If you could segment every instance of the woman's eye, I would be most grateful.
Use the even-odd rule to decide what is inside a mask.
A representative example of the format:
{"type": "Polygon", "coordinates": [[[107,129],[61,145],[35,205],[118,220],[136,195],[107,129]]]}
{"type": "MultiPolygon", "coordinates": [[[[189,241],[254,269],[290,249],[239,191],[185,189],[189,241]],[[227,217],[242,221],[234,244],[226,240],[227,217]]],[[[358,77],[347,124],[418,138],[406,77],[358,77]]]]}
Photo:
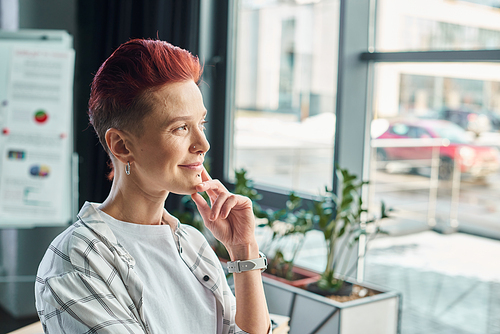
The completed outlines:
{"type": "Polygon", "coordinates": [[[203,120],[200,125],[200,127],[202,130],[206,130],[205,124],[209,122],[205,120],[203,120]]]}
{"type": "Polygon", "coordinates": [[[178,131],[184,131],[188,129],[187,125],[184,125],[176,129],[178,131]]]}

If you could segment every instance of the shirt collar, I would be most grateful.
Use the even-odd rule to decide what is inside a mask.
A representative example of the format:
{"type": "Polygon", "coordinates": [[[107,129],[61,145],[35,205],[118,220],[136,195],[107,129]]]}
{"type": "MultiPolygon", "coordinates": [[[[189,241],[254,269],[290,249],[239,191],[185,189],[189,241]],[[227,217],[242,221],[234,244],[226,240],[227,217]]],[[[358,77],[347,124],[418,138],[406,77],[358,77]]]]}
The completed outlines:
{"type": "Polygon", "coordinates": [[[100,238],[101,241],[111,250],[116,250],[119,256],[127,263],[132,266],[135,266],[135,261],[131,255],[119,244],[114,234],[101,215],[98,208],[101,204],[97,203],[85,202],[77,216],[82,223],[100,238]]]}
{"type": "MultiPolygon", "coordinates": [[[[110,242],[114,245],[117,245],[118,243],[114,234],[107,224],[106,225],[105,220],[101,215],[101,211],[97,208],[102,204],[91,202],[85,202],[78,214],[78,218],[89,228],[97,234],[110,242]]],[[[179,237],[184,231],[178,219],[174,217],[177,222],[176,228],[174,230],[174,234],[179,237]]],[[[171,216],[168,212],[164,209],[167,215],[171,216]]]]}
{"type": "Polygon", "coordinates": [[[77,216],[86,226],[100,236],[102,236],[113,244],[117,245],[117,241],[115,236],[109,227],[104,221],[101,216],[98,209],[99,203],[85,202],[77,216]]]}

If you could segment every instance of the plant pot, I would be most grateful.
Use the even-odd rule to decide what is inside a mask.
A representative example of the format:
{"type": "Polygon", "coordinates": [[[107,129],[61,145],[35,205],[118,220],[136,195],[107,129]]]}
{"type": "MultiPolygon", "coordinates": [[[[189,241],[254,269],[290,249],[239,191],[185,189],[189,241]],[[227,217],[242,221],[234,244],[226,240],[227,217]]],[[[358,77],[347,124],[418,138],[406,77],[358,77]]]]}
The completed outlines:
{"type": "Polygon", "coordinates": [[[290,317],[290,329],[289,334],[302,334],[306,333],[327,334],[354,334],[359,333],[382,334],[395,334],[400,333],[401,310],[401,293],[393,291],[386,291],[382,288],[369,284],[350,281],[357,286],[361,285],[369,289],[377,290],[378,294],[354,300],[339,302],[317,294],[270,279],[263,277],[264,288],[269,312],[290,317]]]}
{"type": "Polygon", "coordinates": [[[292,280],[288,280],[284,278],[265,272],[262,273],[262,276],[278,281],[282,283],[296,287],[300,287],[301,288],[307,286],[307,285],[317,281],[321,276],[320,274],[304,268],[295,266],[291,269],[295,276],[299,279],[292,280]]]}

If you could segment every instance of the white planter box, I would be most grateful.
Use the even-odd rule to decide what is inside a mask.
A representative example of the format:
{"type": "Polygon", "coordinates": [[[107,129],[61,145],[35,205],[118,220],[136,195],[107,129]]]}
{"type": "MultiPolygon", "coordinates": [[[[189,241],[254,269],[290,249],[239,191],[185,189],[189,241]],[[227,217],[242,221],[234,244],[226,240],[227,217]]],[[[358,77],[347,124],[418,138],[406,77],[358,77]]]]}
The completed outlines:
{"type": "Polygon", "coordinates": [[[289,334],[369,334],[395,334],[400,333],[401,305],[401,294],[397,292],[389,292],[369,284],[355,283],[382,292],[377,295],[341,303],[302,289],[293,287],[263,276],[264,286],[269,312],[290,317],[290,329],[289,334]]]}

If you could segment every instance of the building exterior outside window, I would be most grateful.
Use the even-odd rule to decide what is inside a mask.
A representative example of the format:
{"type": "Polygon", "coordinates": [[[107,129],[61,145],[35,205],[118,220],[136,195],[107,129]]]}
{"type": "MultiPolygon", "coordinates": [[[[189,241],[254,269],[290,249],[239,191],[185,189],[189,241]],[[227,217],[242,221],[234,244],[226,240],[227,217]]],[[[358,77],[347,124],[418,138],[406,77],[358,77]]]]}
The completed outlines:
{"type": "Polygon", "coordinates": [[[333,0],[288,2],[278,1],[241,1],[238,13],[235,68],[235,102],[232,110],[234,114],[234,138],[230,170],[244,168],[249,171],[249,175],[258,185],[280,188],[285,192],[292,190],[316,194],[326,186],[332,185],[335,117],[335,109],[338,45],[338,20],[339,2],[333,0]]]}

